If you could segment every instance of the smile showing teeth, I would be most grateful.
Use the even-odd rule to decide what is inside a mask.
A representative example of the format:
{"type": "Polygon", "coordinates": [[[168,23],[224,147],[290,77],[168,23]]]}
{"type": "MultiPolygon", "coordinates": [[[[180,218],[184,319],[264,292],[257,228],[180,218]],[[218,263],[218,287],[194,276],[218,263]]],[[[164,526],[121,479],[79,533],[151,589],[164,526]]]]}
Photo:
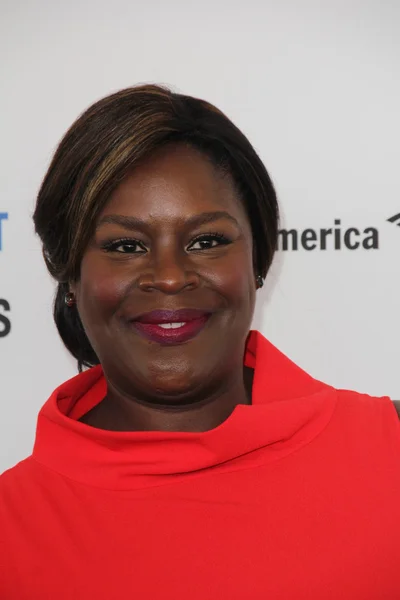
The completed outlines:
{"type": "Polygon", "coordinates": [[[172,323],[161,323],[157,325],[160,327],[166,329],[174,329],[182,327],[187,323],[183,322],[174,322],[172,323]]]}
{"type": "Polygon", "coordinates": [[[175,346],[189,341],[197,336],[203,330],[211,314],[192,309],[173,311],[153,311],[140,316],[132,322],[134,329],[143,337],[162,346],[175,346]]]}

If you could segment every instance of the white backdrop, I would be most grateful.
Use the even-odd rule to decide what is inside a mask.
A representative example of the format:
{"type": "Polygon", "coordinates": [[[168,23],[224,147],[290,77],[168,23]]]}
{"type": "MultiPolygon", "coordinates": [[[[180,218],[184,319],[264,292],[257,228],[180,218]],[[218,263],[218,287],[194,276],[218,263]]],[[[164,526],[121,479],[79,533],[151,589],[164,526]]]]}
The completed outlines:
{"type": "Polygon", "coordinates": [[[179,91],[208,99],[226,112],[253,142],[275,181],[283,212],[283,227],[300,231],[333,228],[335,219],[341,220],[342,237],[347,228],[376,228],[380,248],[334,249],[332,234],[325,249],[279,251],[267,285],[260,294],[254,325],[311,374],[334,385],[400,398],[398,301],[400,296],[398,261],[400,254],[400,228],[386,220],[400,212],[400,2],[396,0],[184,0],[71,0],[62,3],[49,0],[0,0],[1,93],[0,98],[1,135],[0,221],[2,240],[0,255],[0,472],[31,452],[37,412],[55,386],[76,373],[76,366],[59,342],[51,316],[53,285],[42,263],[38,240],[34,237],[31,216],[37,190],[58,141],[79,113],[97,99],[113,91],[141,82],[165,83],[179,91]],[[5,316],[12,324],[7,336],[5,316]]]}

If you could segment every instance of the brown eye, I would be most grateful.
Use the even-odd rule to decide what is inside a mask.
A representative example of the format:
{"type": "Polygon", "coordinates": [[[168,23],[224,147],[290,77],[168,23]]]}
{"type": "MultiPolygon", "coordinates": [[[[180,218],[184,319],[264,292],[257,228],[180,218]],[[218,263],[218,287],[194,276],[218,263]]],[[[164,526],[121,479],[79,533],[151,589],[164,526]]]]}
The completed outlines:
{"type": "Polygon", "coordinates": [[[191,251],[198,251],[207,250],[215,248],[219,246],[230,244],[231,242],[230,240],[221,234],[205,234],[198,237],[194,240],[193,240],[186,250],[191,251]]]}
{"type": "Polygon", "coordinates": [[[125,254],[135,254],[148,252],[143,243],[137,240],[129,239],[122,239],[105,243],[102,247],[106,252],[115,252],[125,254]]]}

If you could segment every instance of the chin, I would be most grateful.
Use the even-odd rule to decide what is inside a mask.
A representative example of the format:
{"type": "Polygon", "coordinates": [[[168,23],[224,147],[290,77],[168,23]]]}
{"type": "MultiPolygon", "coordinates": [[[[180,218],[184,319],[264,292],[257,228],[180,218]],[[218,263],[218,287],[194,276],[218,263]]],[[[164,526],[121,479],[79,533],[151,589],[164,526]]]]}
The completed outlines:
{"type": "Polygon", "coordinates": [[[209,389],[213,388],[221,379],[220,367],[221,363],[221,350],[213,343],[213,352],[209,352],[209,345],[200,347],[192,341],[186,344],[181,345],[157,347],[148,343],[143,347],[128,348],[107,360],[102,361],[104,369],[111,381],[120,382],[119,389],[123,388],[126,392],[145,397],[155,403],[176,404],[189,403],[198,401],[200,397],[206,397],[209,389]]]}
{"type": "Polygon", "coordinates": [[[204,382],[208,379],[199,373],[194,373],[192,369],[186,363],[185,368],[178,368],[185,366],[174,363],[174,367],[170,365],[166,368],[158,369],[159,365],[149,366],[149,374],[146,382],[152,386],[154,397],[162,398],[171,402],[187,400],[200,389],[204,386],[204,382]]]}

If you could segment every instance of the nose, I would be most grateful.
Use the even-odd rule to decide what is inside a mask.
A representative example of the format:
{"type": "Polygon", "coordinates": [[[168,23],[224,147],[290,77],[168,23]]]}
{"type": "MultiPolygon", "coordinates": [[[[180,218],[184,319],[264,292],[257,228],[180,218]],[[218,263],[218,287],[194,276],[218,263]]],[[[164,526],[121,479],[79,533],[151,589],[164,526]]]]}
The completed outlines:
{"type": "Polygon", "coordinates": [[[166,294],[174,295],[179,293],[184,290],[188,290],[195,289],[199,284],[199,277],[195,270],[190,268],[189,257],[180,255],[165,248],[154,256],[148,268],[139,276],[139,288],[143,291],[151,291],[156,290],[166,294]]]}

